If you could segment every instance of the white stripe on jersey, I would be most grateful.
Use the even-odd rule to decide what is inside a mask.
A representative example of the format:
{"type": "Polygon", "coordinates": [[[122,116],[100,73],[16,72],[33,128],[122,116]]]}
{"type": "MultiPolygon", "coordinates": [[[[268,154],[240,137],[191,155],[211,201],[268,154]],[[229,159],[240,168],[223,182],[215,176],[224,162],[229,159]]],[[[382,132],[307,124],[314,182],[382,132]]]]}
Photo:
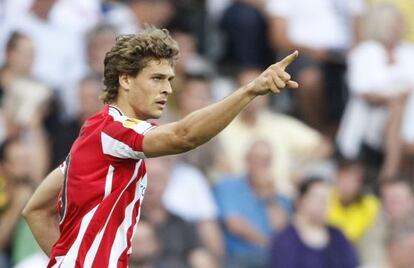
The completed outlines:
{"type": "Polygon", "coordinates": [[[101,132],[101,141],[102,145],[103,153],[109,155],[119,158],[126,159],[140,159],[145,158],[145,156],[143,152],[135,151],[130,147],[126,144],[116,139],[115,139],[103,132],[101,132]]]}
{"type": "Polygon", "coordinates": [[[84,267],[87,268],[91,267],[95,258],[96,254],[101,242],[104,233],[108,224],[109,220],[110,219],[115,208],[123,194],[130,185],[136,178],[138,174],[139,168],[140,168],[142,164],[142,160],[141,160],[136,163],[134,172],[130,180],[127,185],[122,191],[119,195],[112,208],[106,221],[104,226],[101,231],[97,234],[90,248],[87,253],[85,258],[84,267]]]}
{"type": "Polygon", "coordinates": [[[99,205],[97,205],[91,210],[83,217],[79,231],[76,239],[67,253],[60,267],[63,268],[71,268],[75,267],[76,262],[79,251],[79,248],[82,241],[85,233],[99,205]]]}
{"type": "MultiPolygon", "coordinates": [[[[141,204],[138,208],[138,214],[137,212],[136,222],[133,228],[133,232],[131,238],[131,242],[134,237],[135,236],[139,221],[141,213],[141,204]]],[[[130,255],[132,252],[132,245],[128,250],[127,254],[130,255]]]]}
{"type": "Polygon", "coordinates": [[[125,214],[124,220],[121,224],[117,230],[116,235],[114,241],[112,245],[108,268],[109,267],[117,267],[118,260],[122,253],[127,247],[127,233],[132,223],[132,214],[136,203],[140,200],[142,201],[144,191],[142,191],[142,187],[146,188],[147,182],[147,176],[145,175],[140,181],[136,188],[134,200],[127,206],[125,214]]]}
{"type": "Polygon", "coordinates": [[[114,168],[112,165],[109,165],[108,172],[106,177],[105,186],[105,191],[104,198],[105,198],[111,193],[112,189],[112,182],[113,178],[114,168]]]}
{"type": "Polygon", "coordinates": [[[59,268],[64,259],[64,256],[56,256],[55,259],[56,263],[51,267],[53,268],[59,268]]]}

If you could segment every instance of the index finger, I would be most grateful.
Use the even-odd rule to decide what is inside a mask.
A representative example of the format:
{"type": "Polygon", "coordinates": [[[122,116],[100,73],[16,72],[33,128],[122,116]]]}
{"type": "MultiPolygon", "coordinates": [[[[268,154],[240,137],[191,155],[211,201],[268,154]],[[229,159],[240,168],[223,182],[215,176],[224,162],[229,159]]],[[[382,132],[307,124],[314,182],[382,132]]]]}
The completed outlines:
{"type": "Polygon", "coordinates": [[[287,56],[277,63],[275,64],[277,65],[284,70],[290,64],[297,58],[299,53],[298,52],[296,49],[294,52],[287,56]]]}

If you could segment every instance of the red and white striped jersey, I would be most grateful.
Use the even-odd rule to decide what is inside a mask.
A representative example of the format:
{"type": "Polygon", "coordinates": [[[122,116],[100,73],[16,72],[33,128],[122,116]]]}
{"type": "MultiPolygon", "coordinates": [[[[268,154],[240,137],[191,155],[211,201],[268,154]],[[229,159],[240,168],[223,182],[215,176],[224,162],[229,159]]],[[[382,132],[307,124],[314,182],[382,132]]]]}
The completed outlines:
{"type": "Polygon", "coordinates": [[[127,267],[129,254],[131,249],[131,242],[140,214],[140,209],[147,183],[147,179],[142,146],[144,134],[156,126],[147,122],[129,118],[123,114],[118,108],[106,105],[102,111],[88,119],[84,124],[77,139],[74,143],[68,156],[61,168],[65,175],[64,185],[59,198],[58,207],[60,214],[60,237],[53,247],[51,257],[48,268],[55,267],[67,268],[80,267],[127,267]]]}

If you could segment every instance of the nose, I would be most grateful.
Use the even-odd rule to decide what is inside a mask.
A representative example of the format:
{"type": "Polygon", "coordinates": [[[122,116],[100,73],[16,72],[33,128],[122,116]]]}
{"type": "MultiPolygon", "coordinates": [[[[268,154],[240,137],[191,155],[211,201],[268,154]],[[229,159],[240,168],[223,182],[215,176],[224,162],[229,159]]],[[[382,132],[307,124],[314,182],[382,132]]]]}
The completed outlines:
{"type": "Polygon", "coordinates": [[[163,88],[163,93],[166,93],[168,95],[172,94],[173,91],[172,86],[170,81],[167,81],[165,86],[163,88]]]}

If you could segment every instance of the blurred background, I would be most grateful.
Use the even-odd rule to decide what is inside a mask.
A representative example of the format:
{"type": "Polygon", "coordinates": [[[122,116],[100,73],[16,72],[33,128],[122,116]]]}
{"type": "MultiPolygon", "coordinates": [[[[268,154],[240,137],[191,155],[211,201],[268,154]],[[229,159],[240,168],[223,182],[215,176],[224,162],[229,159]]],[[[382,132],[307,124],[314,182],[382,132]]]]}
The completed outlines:
{"type": "Polygon", "coordinates": [[[48,259],[41,252],[20,215],[22,209],[36,187],[48,173],[64,160],[84,120],[102,108],[99,96],[102,88],[103,59],[118,35],[137,32],[148,24],[168,29],[180,46],[181,53],[175,67],[174,93],[159,124],[171,122],[224,97],[256,77],[269,65],[296,49],[300,51],[300,56],[288,69],[301,88],[257,98],[219,136],[188,154],[148,160],[149,185],[138,230],[134,239],[130,268],[239,267],[243,268],[286,267],[315,268],[330,267],[414,268],[414,262],[414,50],[414,0],[100,0],[0,0],[0,268],[45,267],[48,259]]]}

